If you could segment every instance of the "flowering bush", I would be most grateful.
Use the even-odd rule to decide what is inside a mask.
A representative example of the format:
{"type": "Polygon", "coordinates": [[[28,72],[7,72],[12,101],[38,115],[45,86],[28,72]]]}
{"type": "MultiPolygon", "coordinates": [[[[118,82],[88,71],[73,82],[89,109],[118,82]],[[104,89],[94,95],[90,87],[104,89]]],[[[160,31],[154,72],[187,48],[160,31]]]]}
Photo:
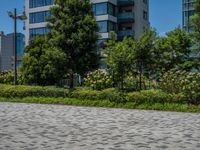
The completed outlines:
{"type": "Polygon", "coordinates": [[[160,85],[162,90],[163,90],[169,93],[175,93],[175,94],[179,93],[183,93],[188,102],[192,103],[193,104],[199,104],[200,102],[200,73],[189,72],[183,71],[170,71],[166,73],[165,73],[161,81],[161,83],[160,85]]]}
{"type": "Polygon", "coordinates": [[[92,88],[92,89],[99,90],[105,89],[111,87],[112,87],[112,79],[110,75],[105,71],[99,69],[97,70],[96,70],[87,74],[87,77],[83,80],[85,81],[85,85],[92,88]]]}

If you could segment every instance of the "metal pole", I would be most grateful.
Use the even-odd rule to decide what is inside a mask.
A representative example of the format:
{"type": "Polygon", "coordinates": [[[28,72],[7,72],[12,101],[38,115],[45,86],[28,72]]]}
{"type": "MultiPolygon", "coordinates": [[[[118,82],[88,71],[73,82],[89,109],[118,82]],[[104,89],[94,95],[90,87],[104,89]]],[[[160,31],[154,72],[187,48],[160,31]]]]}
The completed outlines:
{"type": "Polygon", "coordinates": [[[17,85],[17,11],[15,7],[14,12],[14,19],[13,17],[14,21],[14,84],[17,85]]]}

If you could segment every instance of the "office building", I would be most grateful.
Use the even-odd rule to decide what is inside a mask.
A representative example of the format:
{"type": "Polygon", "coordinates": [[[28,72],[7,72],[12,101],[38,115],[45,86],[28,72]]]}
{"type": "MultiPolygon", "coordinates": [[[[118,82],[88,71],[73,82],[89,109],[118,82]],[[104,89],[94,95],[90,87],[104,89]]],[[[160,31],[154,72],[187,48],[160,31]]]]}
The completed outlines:
{"type": "MultiPolygon", "coordinates": [[[[126,36],[132,36],[139,37],[143,33],[144,29],[149,26],[149,0],[91,0],[92,6],[93,11],[97,22],[100,28],[99,32],[100,34],[99,43],[104,40],[108,39],[110,31],[115,31],[120,39],[126,36]]],[[[26,44],[28,44],[29,39],[38,35],[42,35],[50,31],[46,26],[47,26],[45,19],[46,17],[50,16],[50,8],[53,4],[53,0],[25,0],[25,11],[28,18],[25,23],[26,31],[25,38],[26,36],[26,44]]]]}
{"type": "MultiPolygon", "coordinates": [[[[13,70],[14,60],[14,35],[13,33],[5,35],[3,32],[0,32],[0,71],[13,70]]],[[[25,40],[25,36],[21,33],[17,33],[17,66],[19,66],[21,64],[24,51],[25,40]]]]}
{"type": "Polygon", "coordinates": [[[188,32],[191,32],[190,22],[190,18],[193,14],[194,16],[195,10],[194,5],[196,0],[182,0],[182,6],[183,20],[183,24],[182,22],[183,26],[182,24],[184,30],[188,32]]]}

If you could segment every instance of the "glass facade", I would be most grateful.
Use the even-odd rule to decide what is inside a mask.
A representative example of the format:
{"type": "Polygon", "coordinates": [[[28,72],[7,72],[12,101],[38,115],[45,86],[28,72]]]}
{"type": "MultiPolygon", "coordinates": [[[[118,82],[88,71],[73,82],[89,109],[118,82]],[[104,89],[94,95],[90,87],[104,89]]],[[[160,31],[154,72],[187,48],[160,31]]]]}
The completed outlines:
{"type": "MultiPolygon", "coordinates": [[[[16,42],[17,46],[16,44],[17,48],[16,46],[17,54],[17,67],[19,67],[20,66],[22,62],[22,58],[24,53],[25,45],[25,38],[24,34],[20,33],[17,33],[17,44],[16,42]]],[[[14,44],[14,35],[12,32],[11,34],[7,34],[7,35],[11,40],[13,42],[10,42],[14,44]]],[[[14,53],[14,50],[13,51],[14,53]]]]}
{"type": "Polygon", "coordinates": [[[50,32],[50,29],[46,27],[41,27],[43,28],[33,28],[29,30],[30,38],[33,38],[37,36],[38,35],[44,35],[49,32],[50,32]]]}
{"type": "Polygon", "coordinates": [[[93,4],[92,8],[93,6],[93,9],[94,15],[98,16],[99,15],[104,15],[108,14],[114,16],[116,16],[116,10],[115,12],[116,8],[113,4],[105,2],[106,3],[101,3],[93,4]]]}
{"type": "Polygon", "coordinates": [[[101,33],[105,33],[111,31],[115,31],[116,29],[116,23],[109,21],[105,20],[107,21],[97,21],[97,23],[99,27],[99,32],[101,33]]]}
{"type": "MultiPolygon", "coordinates": [[[[23,55],[24,53],[25,39],[25,38],[24,34],[20,33],[17,33],[17,49],[16,47],[17,51],[17,55],[23,55]]],[[[11,34],[7,34],[8,37],[12,39],[12,42],[15,42],[13,41],[14,35],[12,32],[11,34]]]]}
{"type": "Polygon", "coordinates": [[[54,1],[55,0],[29,0],[29,8],[33,8],[45,6],[52,5],[54,1]]]}
{"type": "Polygon", "coordinates": [[[24,53],[25,37],[23,34],[17,34],[17,55],[21,55],[21,57],[24,53]]]}
{"type": "Polygon", "coordinates": [[[51,15],[50,11],[41,11],[43,12],[30,13],[29,16],[29,22],[30,24],[35,23],[45,22],[47,17],[49,17],[51,15]]]}
{"type": "Polygon", "coordinates": [[[194,7],[195,0],[183,0],[183,27],[186,31],[191,32],[190,22],[190,18],[193,14],[194,15],[195,12],[194,7]]]}

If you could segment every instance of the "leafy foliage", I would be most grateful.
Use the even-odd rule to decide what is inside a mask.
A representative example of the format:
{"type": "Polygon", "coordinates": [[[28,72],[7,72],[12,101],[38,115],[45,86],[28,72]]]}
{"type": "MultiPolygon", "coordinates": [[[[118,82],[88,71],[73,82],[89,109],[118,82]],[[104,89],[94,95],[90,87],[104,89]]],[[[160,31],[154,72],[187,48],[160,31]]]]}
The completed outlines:
{"type": "Polygon", "coordinates": [[[174,68],[178,67],[184,63],[189,60],[189,55],[191,51],[190,49],[191,43],[191,41],[189,35],[183,30],[179,28],[174,29],[176,30],[171,31],[166,34],[166,37],[163,37],[158,40],[156,46],[156,53],[155,51],[156,57],[156,64],[155,69],[156,67],[159,72],[158,74],[162,75],[164,73],[174,68]]]}
{"type": "Polygon", "coordinates": [[[0,83],[3,84],[12,84],[13,82],[14,74],[13,76],[13,71],[2,71],[4,72],[0,72],[0,83]]]}
{"type": "Polygon", "coordinates": [[[191,17],[191,21],[189,22],[191,22],[190,26],[191,26],[193,31],[192,32],[191,34],[194,40],[194,44],[193,48],[196,54],[197,53],[199,56],[200,52],[200,0],[196,0],[195,7],[195,14],[191,17]]]}
{"type": "MultiPolygon", "coordinates": [[[[186,104],[184,103],[195,104],[199,104],[199,98],[196,91],[200,89],[196,89],[195,94],[192,92],[190,92],[192,84],[186,88],[188,93],[170,93],[159,90],[151,89],[153,90],[143,90],[139,92],[131,92],[127,93],[119,91],[113,88],[105,89],[100,91],[98,90],[93,90],[90,88],[78,88],[74,90],[70,90],[62,88],[52,87],[31,86],[17,85],[19,86],[9,85],[4,85],[0,84],[0,97],[10,98],[15,97],[13,98],[38,97],[55,97],[76,98],[82,100],[95,100],[99,101],[108,100],[117,104],[118,103],[130,103],[130,102],[136,105],[145,104],[145,103],[149,105],[157,103],[163,103],[161,104],[168,103],[181,103],[186,104]]],[[[199,82],[196,84],[195,82],[196,86],[199,82]]],[[[199,80],[199,75],[198,78],[199,80]]]]}
{"type": "Polygon", "coordinates": [[[93,15],[92,8],[89,0],[55,0],[55,5],[51,9],[52,16],[49,19],[49,26],[51,29],[51,33],[49,36],[50,43],[55,47],[65,53],[66,57],[65,61],[62,66],[65,66],[65,71],[70,74],[70,82],[71,80],[70,86],[72,89],[73,85],[73,75],[76,73],[83,75],[87,72],[97,67],[98,57],[96,49],[96,43],[98,35],[96,31],[98,31],[98,26],[93,15]]]}
{"type": "Polygon", "coordinates": [[[26,48],[23,60],[22,68],[21,69],[22,75],[22,79],[25,84],[47,85],[52,85],[59,82],[63,77],[64,73],[64,68],[63,64],[66,59],[66,54],[54,47],[49,47],[49,45],[44,37],[39,36],[32,41],[31,41],[28,47],[26,48]]]}
{"type": "Polygon", "coordinates": [[[64,97],[68,92],[68,90],[62,88],[52,87],[48,86],[50,87],[33,86],[17,85],[19,86],[10,85],[6,85],[0,84],[0,97],[8,97],[6,98],[13,97],[21,97],[19,98],[28,97],[64,97]]]}
{"type": "Polygon", "coordinates": [[[107,57],[104,59],[108,66],[113,77],[114,77],[113,81],[118,84],[121,89],[125,88],[124,87],[124,81],[125,77],[130,70],[132,62],[131,64],[132,59],[132,50],[130,45],[129,44],[131,40],[131,39],[126,38],[128,39],[125,39],[121,42],[114,43],[108,46],[104,51],[107,57]]]}
{"type": "Polygon", "coordinates": [[[193,42],[193,47],[192,45],[193,55],[192,54],[193,61],[190,63],[187,64],[191,65],[192,63],[192,67],[196,70],[199,71],[200,69],[200,62],[199,64],[200,60],[200,0],[196,0],[196,2],[194,6],[195,6],[195,13],[190,19],[190,25],[192,29],[191,38],[192,36],[193,42]]]}
{"type": "Polygon", "coordinates": [[[183,71],[177,70],[179,71],[173,70],[171,70],[164,74],[164,75],[161,81],[161,89],[169,93],[173,93],[177,94],[179,93],[183,93],[187,99],[187,100],[189,103],[198,104],[200,103],[200,73],[189,72],[183,71]]]}
{"type": "Polygon", "coordinates": [[[156,40],[157,35],[155,31],[153,30],[146,30],[144,34],[139,39],[127,38],[120,42],[115,42],[109,41],[106,48],[105,53],[108,56],[104,59],[106,63],[107,63],[111,73],[113,74],[114,80],[114,81],[120,89],[124,89],[124,83],[127,76],[131,74],[134,75],[138,75],[140,76],[139,85],[140,89],[142,89],[142,75],[147,75],[150,71],[152,69],[152,65],[154,62],[154,44],[156,40]]]}

